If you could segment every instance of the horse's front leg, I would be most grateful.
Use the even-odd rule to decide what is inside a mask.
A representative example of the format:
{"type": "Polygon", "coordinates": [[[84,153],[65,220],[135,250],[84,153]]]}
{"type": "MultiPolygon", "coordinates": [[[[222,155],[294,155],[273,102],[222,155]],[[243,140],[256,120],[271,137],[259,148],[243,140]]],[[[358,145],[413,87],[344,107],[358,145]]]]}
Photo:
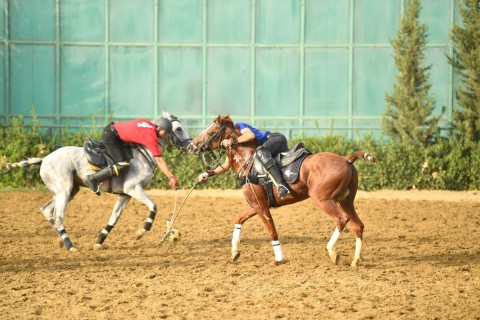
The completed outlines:
{"type": "Polygon", "coordinates": [[[274,253],[275,258],[271,261],[270,265],[276,266],[284,262],[284,256],[282,248],[279,239],[278,241],[278,236],[272,216],[268,207],[263,207],[257,209],[259,215],[268,231],[271,241],[272,246],[274,253]]]}
{"type": "Polygon", "coordinates": [[[256,215],[256,211],[252,208],[250,208],[244,213],[237,217],[234,228],[231,245],[232,245],[231,251],[232,253],[232,260],[235,261],[240,257],[240,252],[238,248],[238,247],[240,243],[242,227],[243,223],[247,220],[255,215],[256,215]]]}
{"type": "Polygon", "coordinates": [[[141,202],[149,208],[150,212],[149,217],[145,220],[144,228],[137,230],[136,237],[137,240],[143,237],[151,228],[153,224],[156,214],[157,210],[157,206],[140,185],[136,186],[127,193],[127,194],[141,202]]]}
{"type": "Polygon", "coordinates": [[[97,241],[94,246],[95,251],[103,248],[103,244],[107,237],[110,232],[118,221],[120,217],[126,206],[131,198],[129,195],[122,194],[124,195],[120,195],[115,204],[107,225],[102,230],[98,236],[97,241]]]}

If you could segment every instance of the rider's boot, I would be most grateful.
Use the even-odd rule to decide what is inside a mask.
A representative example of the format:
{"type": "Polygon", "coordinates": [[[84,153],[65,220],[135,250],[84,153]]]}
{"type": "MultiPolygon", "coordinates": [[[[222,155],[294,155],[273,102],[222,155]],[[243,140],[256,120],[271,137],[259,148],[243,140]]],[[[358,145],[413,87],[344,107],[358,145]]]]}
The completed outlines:
{"type": "Polygon", "coordinates": [[[263,148],[257,148],[256,154],[263,166],[267,170],[271,177],[274,183],[277,187],[278,197],[282,198],[291,192],[285,179],[280,169],[275,161],[272,157],[271,153],[263,148]]]}
{"type": "Polygon", "coordinates": [[[92,175],[88,175],[83,181],[85,185],[91,189],[91,191],[97,195],[100,195],[99,182],[100,182],[109,178],[113,176],[114,172],[110,166],[104,168],[92,175]]]}
{"type": "Polygon", "coordinates": [[[283,198],[288,194],[291,192],[285,179],[280,169],[276,163],[275,164],[271,166],[268,170],[268,171],[271,176],[274,183],[277,187],[278,197],[283,198]]]}

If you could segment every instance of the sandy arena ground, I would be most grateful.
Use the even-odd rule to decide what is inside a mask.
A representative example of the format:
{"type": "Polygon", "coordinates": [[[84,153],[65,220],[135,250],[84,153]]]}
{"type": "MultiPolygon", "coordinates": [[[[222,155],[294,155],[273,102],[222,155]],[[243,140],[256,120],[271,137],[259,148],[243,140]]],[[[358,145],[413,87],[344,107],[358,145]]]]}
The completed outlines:
{"type": "MultiPolygon", "coordinates": [[[[260,219],[255,217],[245,223],[243,230],[240,259],[236,262],[230,261],[230,243],[235,217],[247,206],[239,190],[193,190],[174,225],[185,233],[181,243],[158,243],[165,230],[165,220],[173,214],[174,191],[150,190],[159,210],[152,231],[140,240],[135,240],[135,231],[143,225],[149,211],[135,199],[130,202],[122,217],[105,242],[107,250],[93,251],[98,232],[106,225],[116,196],[107,194],[97,197],[84,190],[71,202],[66,218],[66,228],[79,252],[71,253],[58,246],[56,233],[38,210],[51,196],[46,192],[0,192],[0,319],[313,319],[480,319],[480,192],[400,191],[359,192],[356,203],[358,212],[365,225],[364,259],[357,270],[349,267],[356,242],[348,225],[337,244],[337,249],[342,256],[339,265],[333,265],[324,248],[334,228],[333,222],[308,200],[295,205],[274,209],[273,214],[288,263],[275,267],[269,266],[273,253],[268,236],[260,219]]],[[[179,206],[188,191],[180,189],[177,193],[179,206]]]]}

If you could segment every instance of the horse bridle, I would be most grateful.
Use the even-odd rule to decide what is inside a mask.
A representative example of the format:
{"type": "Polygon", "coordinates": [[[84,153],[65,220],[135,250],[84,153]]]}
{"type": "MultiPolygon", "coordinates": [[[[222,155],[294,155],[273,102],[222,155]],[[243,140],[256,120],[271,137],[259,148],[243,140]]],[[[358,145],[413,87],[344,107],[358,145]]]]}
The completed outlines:
{"type": "MultiPolygon", "coordinates": [[[[215,121],[214,119],[213,124],[220,128],[217,132],[213,133],[208,132],[207,134],[211,136],[204,142],[203,142],[201,146],[198,146],[199,150],[202,155],[202,159],[207,167],[211,167],[215,164],[221,166],[220,161],[221,157],[226,153],[227,149],[222,146],[221,145],[222,133],[229,127],[224,123],[219,124],[216,119],[215,121]],[[218,157],[213,150],[208,150],[209,154],[214,160],[212,163],[208,164],[204,156],[207,151],[206,149],[210,147],[210,145],[218,138],[219,149],[218,147],[218,157]]],[[[234,129],[232,127],[231,130],[223,139],[228,139],[234,133],[234,129]]]]}
{"type": "MultiPolygon", "coordinates": [[[[167,147],[172,145],[176,147],[180,152],[174,156],[170,157],[165,157],[169,159],[179,157],[182,153],[186,152],[185,148],[180,146],[186,141],[191,140],[190,138],[184,139],[183,140],[179,138],[178,137],[174,132],[175,131],[171,130],[173,131],[167,134],[168,146],[166,143],[162,145],[159,141],[159,144],[164,150],[166,146],[167,147]]],[[[180,122],[179,120],[175,119],[172,120],[168,119],[169,120],[173,123],[174,122],[180,122]]]]}

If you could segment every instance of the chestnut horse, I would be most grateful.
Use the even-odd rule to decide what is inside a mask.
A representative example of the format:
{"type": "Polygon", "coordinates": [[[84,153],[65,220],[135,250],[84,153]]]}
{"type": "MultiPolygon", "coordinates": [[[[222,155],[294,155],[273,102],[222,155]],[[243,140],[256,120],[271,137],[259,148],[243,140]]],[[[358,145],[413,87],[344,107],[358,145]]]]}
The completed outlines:
{"type": "MultiPolygon", "coordinates": [[[[300,169],[299,177],[295,183],[290,184],[291,194],[281,199],[277,196],[276,187],[274,187],[275,200],[278,206],[289,205],[306,199],[310,197],[317,206],[334,220],[336,227],[326,246],[329,256],[336,265],[340,256],[335,252],[334,246],[347,223],[351,221],[356,243],[354,256],[351,266],[356,268],[361,257],[364,225],[355,211],[354,203],[358,182],[358,174],[353,164],[360,156],[371,162],[376,162],[375,158],[366,152],[358,152],[347,157],[327,152],[320,153],[311,154],[306,157],[300,169]]],[[[242,224],[257,213],[266,227],[270,236],[275,257],[271,264],[276,265],[284,261],[284,256],[278,237],[273,218],[270,212],[270,206],[264,186],[250,183],[248,182],[241,188],[245,198],[251,207],[236,218],[232,241],[232,260],[237,260],[240,255],[239,248],[242,224]]],[[[239,128],[235,126],[229,115],[223,117],[219,115],[213,123],[193,140],[188,148],[189,153],[201,154],[222,148],[220,144],[223,139],[235,138],[241,135],[239,128]]],[[[226,155],[238,178],[246,176],[253,166],[255,152],[259,144],[257,140],[251,142],[233,145],[226,150],[226,155]]]]}

